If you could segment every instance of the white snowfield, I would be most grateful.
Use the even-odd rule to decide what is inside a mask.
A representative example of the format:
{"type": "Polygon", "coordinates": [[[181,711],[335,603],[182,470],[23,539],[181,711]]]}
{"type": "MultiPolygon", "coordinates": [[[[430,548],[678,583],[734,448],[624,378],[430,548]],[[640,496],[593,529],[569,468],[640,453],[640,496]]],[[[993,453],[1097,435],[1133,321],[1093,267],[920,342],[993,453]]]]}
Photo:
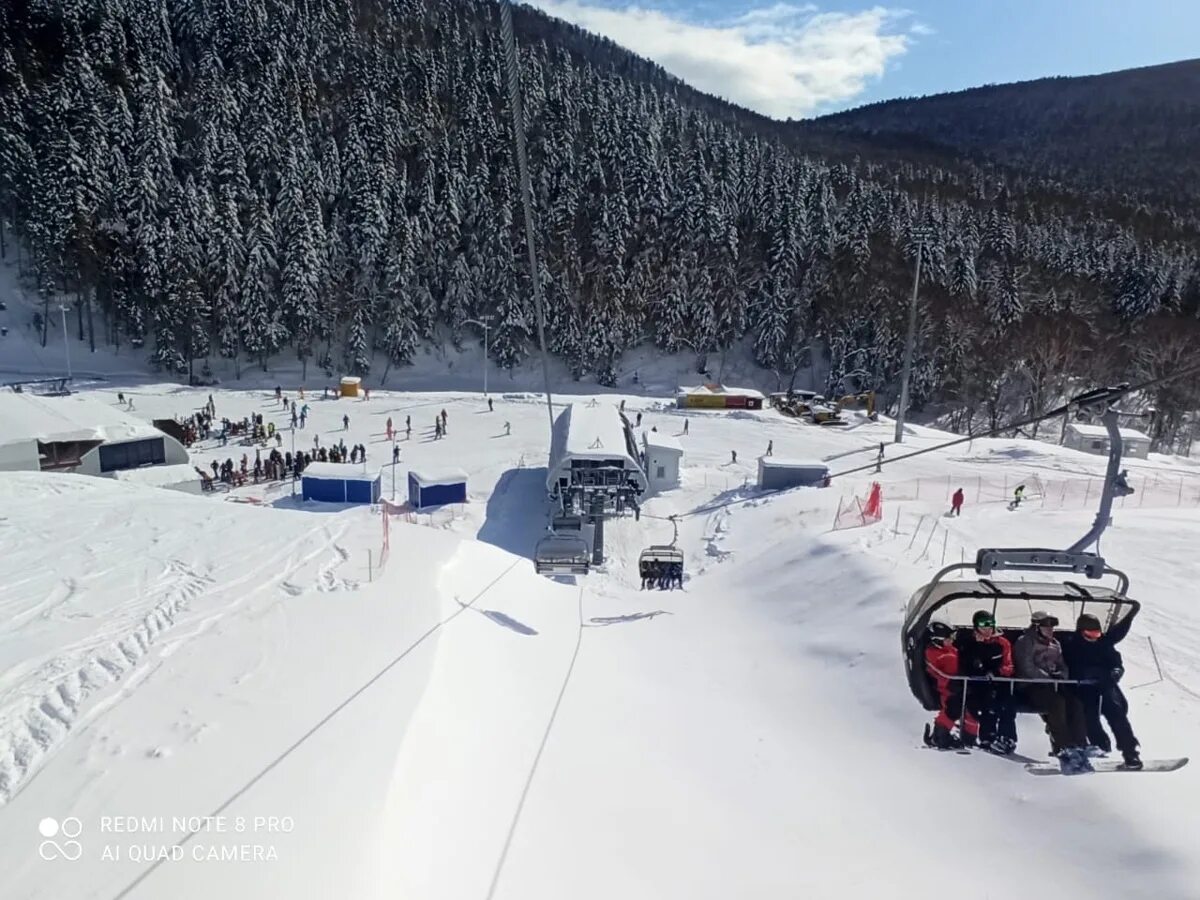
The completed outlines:
{"type": "MultiPolygon", "coordinates": [[[[647,501],[642,518],[609,524],[607,565],[572,585],[536,577],[528,556],[544,528],[547,412],[536,395],[496,395],[493,413],[479,394],[371,392],[370,401],[321,399],[318,388],[294,446],[365,443],[386,497],[404,498],[408,471],[455,465],[469,474],[470,503],[390,520],[387,563],[381,565],[381,513],[299,501],[288,486],[253,485],[204,497],[87,476],[0,472],[0,898],[414,898],[418,900],[921,898],[947,891],[985,898],[1200,898],[1200,763],[1171,774],[1031,778],[1018,761],[917,750],[927,714],[909,694],[899,654],[902,605],[942,563],[971,557],[979,546],[1064,546],[1089,527],[1103,459],[1030,441],[983,440],[833,481],[833,487],[760,495],[752,488],[759,454],[826,460],[833,473],[870,463],[892,425],[858,420],[842,431],[807,426],[772,412],[674,410],[671,399],[626,398],[626,411],[684,446],[683,487],[647,501]],[[688,574],[683,592],[641,591],[635,562],[642,547],[669,542],[676,513],[688,574]],[[883,522],[831,533],[838,503],[866,497],[872,478],[883,482],[883,522]],[[395,469],[384,423],[412,414],[415,426],[395,469]],[[961,518],[948,519],[949,494],[960,485],[968,498],[961,518]],[[446,408],[449,434],[433,441],[433,415],[446,408]],[[1023,481],[1027,502],[1010,513],[1006,496],[1023,481]]],[[[1132,577],[1131,595],[1145,604],[1122,648],[1133,724],[1147,758],[1191,755],[1200,744],[1200,472],[1186,461],[1157,457],[1128,465],[1137,494],[1118,504],[1101,550],[1132,577]],[[1160,682],[1148,638],[1166,675],[1160,682]]],[[[146,420],[198,410],[210,392],[165,385],[123,388],[146,420]]],[[[260,412],[281,427],[289,419],[268,391],[213,391],[218,417],[260,412]]],[[[1022,716],[1019,753],[1045,760],[1049,743],[1036,717],[1022,716]]],[[[191,449],[198,466],[254,450],[208,441],[191,449]]],[[[904,448],[929,447],[947,435],[913,426],[904,448]]],[[[116,387],[93,396],[115,405],[116,387]]]]}

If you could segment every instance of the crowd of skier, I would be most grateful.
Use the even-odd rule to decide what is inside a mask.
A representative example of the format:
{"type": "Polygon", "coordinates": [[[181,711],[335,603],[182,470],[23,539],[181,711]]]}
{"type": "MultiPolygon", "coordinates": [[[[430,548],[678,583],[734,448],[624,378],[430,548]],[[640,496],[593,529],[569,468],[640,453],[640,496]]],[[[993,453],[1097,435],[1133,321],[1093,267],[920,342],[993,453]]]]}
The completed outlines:
{"type": "Polygon", "coordinates": [[[683,585],[683,564],[678,562],[660,561],[651,561],[644,565],[642,571],[642,589],[657,588],[661,590],[668,590],[678,587],[682,589],[683,585]]]}
{"type": "Polygon", "coordinates": [[[1113,745],[1100,720],[1106,719],[1127,768],[1142,768],[1138,743],[1128,719],[1128,704],[1119,684],[1125,670],[1113,635],[1104,633],[1096,615],[1080,614],[1073,632],[1057,637],[1058,618],[1040,610],[1032,613],[1029,625],[1013,643],[997,629],[993,613],[981,609],[974,614],[971,627],[957,630],[940,621],[929,624],[925,664],[937,687],[940,707],[928,737],[928,743],[942,750],[973,746],[1005,755],[1015,752],[1017,703],[1023,700],[1042,716],[1050,738],[1052,754],[1060,758],[1065,771],[1089,771],[1089,758],[1110,753],[1113,745]]]}

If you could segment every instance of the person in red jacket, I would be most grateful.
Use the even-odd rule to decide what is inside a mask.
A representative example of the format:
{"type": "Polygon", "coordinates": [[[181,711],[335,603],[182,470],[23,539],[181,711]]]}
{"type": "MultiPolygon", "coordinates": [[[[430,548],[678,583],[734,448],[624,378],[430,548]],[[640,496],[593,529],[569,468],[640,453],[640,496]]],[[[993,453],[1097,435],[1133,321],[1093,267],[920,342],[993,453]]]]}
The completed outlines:
{"type": "MultiPolygon", "coordinates": [[[[954,630],[943,622],[931,622],[928,628],[929,641],[924,653],[927,671],[934,678],[938,693],[940,705],[931,733],[926,728],[926,743],[939,749],[955,749],[963,745],[963,740],[953,734],[953,730],[959,716],[963,714],[963,683],[950,677],[959,675],[959,653],[953,641],[954,630]]],[[[974,743],[979,733],[979,723],[969,711],[963,717],[961,731],[966,737],[966,743],[974,743]]]]}
{"type": "Polygon", "coordinates": [[[952,497],[951,515],[957,516],[961,516],[961,510],[964,500],[964,490],[960,487],[955,492],[952,497]]]}

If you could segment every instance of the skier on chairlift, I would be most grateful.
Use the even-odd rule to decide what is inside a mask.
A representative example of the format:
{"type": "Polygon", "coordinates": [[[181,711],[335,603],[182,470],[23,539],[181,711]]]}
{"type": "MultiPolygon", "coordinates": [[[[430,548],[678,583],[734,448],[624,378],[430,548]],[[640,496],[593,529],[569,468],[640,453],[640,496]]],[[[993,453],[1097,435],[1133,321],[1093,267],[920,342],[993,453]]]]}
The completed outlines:
{"type": "MultiPolygon", "coordinates": [[[[958,676],[958,651],[953,641],[954,630],[944,622],[934,621],[928,625],[928,644],[924,652],[926,670],[934,679],[938,691],[939,709],[931,731],[926,724],[925,743],[930,746],[945,750],[962,748],[964,740],[953,732],[962,710],[962,682],[954,680],[953,676],[958,676]]],[[[979,724],[968,711],[961,722],[961,733],[972,743],[978,734],[979,724]]]]}
{"type": "Polygon", "coordinates": [[[1118,684],[1124,673],[1122,656],[1109,635],[1102,633],[1100,619],[1085,612],[1078,617],[1075,632],[1063,638],[1062,645],[1065,663],[1074,678],[1095,683],[1077,685],[1077,693],[1084,709],[1089,745],[1104,753],[1111,752],[1112,744],[1100,721],[1102,715],[1107,720],[1118,750],[1122,753],[1125,768],[1141,769],[1143,765],[1138,750],[1138,743],[1128,719],[1128,703],[1118,684]]]}
{"type": "Polygon", "coordinates": [[[1045,718],[1051,738],[1052,750],[1061,760],[1064,772],[1071,774],[1093,770],[1087,754],[1087,728],[1084,708],[1078,696],[1066,684],[1060,687],[1046,682],[1069,679],[1071,675],[1064,659],[1061,643],[1053,636],[1059,619],[1043,611],[1035,611],[1031,616],[1031,625],[1015,644],[1015,664],[1018,677],[1037,680],[1025,686],[1026,697],[1045,718]]]}
{"type": "Polygon", "coordinates": [[[989,610],[978,610],[973,615],[971,632],[960,632],[955,642],[958,653],[959,672],[967,676],[985,677],[988,681],[971,681],[964,684],[966,695],[966,709],[979,723],[978,741],[982,749],[1005,755],[1012,753],[1016,747],[1015,705],[1011,689],[1007,684],[1003,686],[990,682],[993,677],[1013,677],[1014,669],[1011,643],[997,630],[994,615],[989,610]]]}

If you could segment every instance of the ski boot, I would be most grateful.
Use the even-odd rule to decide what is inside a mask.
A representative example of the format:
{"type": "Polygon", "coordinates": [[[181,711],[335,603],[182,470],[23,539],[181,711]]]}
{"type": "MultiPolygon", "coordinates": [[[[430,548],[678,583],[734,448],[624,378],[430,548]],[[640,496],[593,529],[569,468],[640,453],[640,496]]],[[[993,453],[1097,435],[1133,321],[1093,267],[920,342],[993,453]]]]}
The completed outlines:
{"type": "Polygon", "coordinates": [[[1084,749],[1088,758],[1102,758],[1107,757],[1110,752],[1110,748],[1107,748],[1101,745],[1089,744],[1084,749]]]}
{"type": "Polygon", "coordinates": [[[1141,770],[1144,766],[1137,749],[1133,748],[1123,752],[1123,768],[1133,770],[1141,770]]]}
{"type": "Polygon", "coordinates": [[[1083,774],[1094,771],[1084,749],[1076,747],[1063,749],[1058,755],[1062,774],[1067,775],[1083,774]]]}
{"type": "Polygon", "coordinates": [[[934,725],[931,731],[929,724],[925,725],[924,742],[927,746],[942,750],[956,750],[961,749],[963,745],[962,741],[949,730],[939,725],[934,725]]]}
{"type": "Polygon", "coordinates": [[[1016,749],[1017,744],[1016,740],[1006,737],[997,737],[992,739],[986,749],[993,754],[1005,756],[1012,754],[1016,749]]]}

